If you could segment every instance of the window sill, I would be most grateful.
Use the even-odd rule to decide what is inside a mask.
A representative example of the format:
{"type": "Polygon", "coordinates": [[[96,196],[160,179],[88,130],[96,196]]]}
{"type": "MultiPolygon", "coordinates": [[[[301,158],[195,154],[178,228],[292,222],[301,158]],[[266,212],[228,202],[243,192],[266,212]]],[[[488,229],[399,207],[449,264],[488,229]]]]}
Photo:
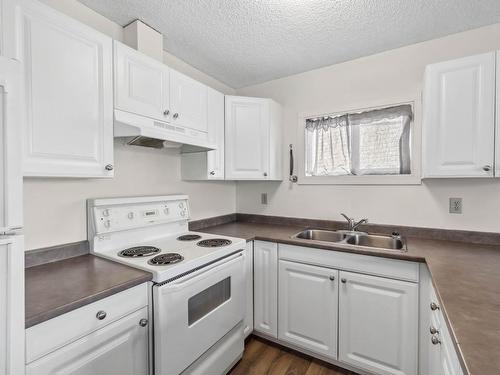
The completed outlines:
{"type": "Polygon", "coordinates": [[[400,175],[396,176],[392,175],[367,175],[365,176],[313,176],[315,177],[307,176],[300,176],[298,180],[298,185],[421,185],[421,177],[414,175],[400,175]]]}

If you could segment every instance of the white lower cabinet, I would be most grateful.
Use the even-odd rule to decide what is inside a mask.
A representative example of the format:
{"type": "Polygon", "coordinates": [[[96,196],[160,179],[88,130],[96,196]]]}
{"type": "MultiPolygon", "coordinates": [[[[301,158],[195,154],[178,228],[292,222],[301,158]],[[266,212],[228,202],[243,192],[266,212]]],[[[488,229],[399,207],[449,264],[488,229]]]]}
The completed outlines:
{"type": "Polygon", "coordinates": [[[258,332],[277,339],[278,318],[277,313],[277,300],[278,296],[277,287],[278,247],[276,243],[272,243],[260,241],[254,241],[254,330],[258,332]]]}
{"type": "Polygon", "coordinates": [[[428,370],[420,372],[432,375],[463,375],[461,365],[443,314],[442,314],[440,306],[436,293],[433,288],[428,271],[426,271],[424,276],[428,279],[427,283],[428,287],[427,294],[425,290],[421,291],[427,297],[422,300],[422,306],[421,310],[422,316],[420,320],[422,325],[421,335],[422,346],[426,352],[427,362],[423,361],[422,368],[428,370]]]}
{"type": "Polygon", "coordinates": [[[280,260],[279,265],[279,294],[278,339],[333,359],[337,359],[337,331],[338,309],[338,271],[327,268],[280,260]]]}
{"type": "Polygon", "coordinates": [[[26,375],[98,375],[103,374],[138,375],[148,375],[149,371],[148,360],[148,328],[140,326],[139,321],[148,318],[148,309],[145,307],[135,312],[56,351],[51,353],[44,357],[27,365],[26,370],[26,375]]]}
{"type": "Polygon", "coordinates": [[[414,283],[355,273],[341,271],[339,275],[340,279],[339,294],[339,360],[350,365],[381,375],[417,375],[418,341],[418,284],[414,283]]]}
{"type": "Polygon", "coordinates": [[[251,334],[253,330],[253,266],[253,242],[247,242],[245,250],[245,262],[246,284],[246,307],[244,321],[244,333],[245,337],[251,334]]]}
{"type": "Polygon", "coordinates": [[[149,335],[150,327],[148,315],[148,285],[144,283],[33,326],[26,329],[26,375],[149,375],[149,335]]]}

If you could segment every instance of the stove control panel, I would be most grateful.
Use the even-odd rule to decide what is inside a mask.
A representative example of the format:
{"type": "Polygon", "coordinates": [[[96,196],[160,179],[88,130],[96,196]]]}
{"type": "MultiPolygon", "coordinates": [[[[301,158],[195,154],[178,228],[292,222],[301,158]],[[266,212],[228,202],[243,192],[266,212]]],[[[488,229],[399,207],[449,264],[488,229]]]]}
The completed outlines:
{"type": "Polygon", "coordinates": [[[92,207],[93,221],[96,233],[107,233],[137,228],[141,228],[159,224],[180,221],[185,221],[189,219],[189,209],[187,200],[179,200],[175,201],[168,201],[119,205],[99,206],[92,207]]]}

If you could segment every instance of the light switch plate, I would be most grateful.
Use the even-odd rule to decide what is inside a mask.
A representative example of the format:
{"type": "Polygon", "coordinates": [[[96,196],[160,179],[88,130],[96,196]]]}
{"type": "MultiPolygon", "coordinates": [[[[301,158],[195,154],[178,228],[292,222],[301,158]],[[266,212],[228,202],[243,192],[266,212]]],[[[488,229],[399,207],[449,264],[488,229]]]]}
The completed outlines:
{"type": "Polygon", "coordinates": [[[462,214],[462,198],[449,198],[449,213],[454,214],[462,214]]]}

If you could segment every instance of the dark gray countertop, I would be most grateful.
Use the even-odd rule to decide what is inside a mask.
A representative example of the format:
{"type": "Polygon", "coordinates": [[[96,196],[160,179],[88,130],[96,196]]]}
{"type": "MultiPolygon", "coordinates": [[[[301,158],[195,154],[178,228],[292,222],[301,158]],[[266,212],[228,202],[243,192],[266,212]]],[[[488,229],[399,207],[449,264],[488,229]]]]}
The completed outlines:
{"type": "Polygon", "coordinates": [[[25,272],[25,281],[26,317],[25,324],[27,328],[111,295],[148,281],[152,279],[152,274],[111,261],[91,255],[84,255],[59,261],[28,268],[25,272]]]}

